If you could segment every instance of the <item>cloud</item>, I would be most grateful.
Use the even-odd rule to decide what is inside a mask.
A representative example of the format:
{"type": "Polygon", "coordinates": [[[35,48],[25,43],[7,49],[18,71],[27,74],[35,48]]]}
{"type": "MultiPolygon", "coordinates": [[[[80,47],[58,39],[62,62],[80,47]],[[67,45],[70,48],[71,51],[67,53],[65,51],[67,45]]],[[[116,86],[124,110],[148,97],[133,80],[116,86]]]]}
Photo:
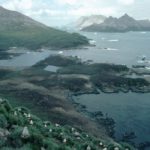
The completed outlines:
{"type": "Polygon", "coordinates": [[[117,8],[109,4],[110,5],[105,5],[106,3],[106,1],[102,0],[79,0],[81,1],[77,0],[55,0],[59,6],[60,5],[64,6],[69,9],[66,9],[65,14],[70,16],[71,15],[75,17],[83,16],[87,15],[100,14],[108,16],[111,15],[117,14],[117,8]]]}
{"type": "Polygon", "coordinates": [[[68,24],[65,22],[71,22],[82,16],[92,15],[99,14],[107,16],[119,16],[126,12],[127,11],[126,6],[128,6],[134,4],[135,0],[108,0],[110,1],[104,0],[43,0],[0,0],[0,4],[6,8],[12,10],[18,11],[35,19],[39,21],[42,21],[43,23],[50,24],[56,20],[56,24],[58,24],[57,21],[60,20],[59,22],[62,22],[62,24],[68,24]]]}
{"type": "Polygon", "coordinates": [[[130,5],[134,4],[135,0],[118,0],[119,3],[123,5],[130,5]]]}
{"type": "Polygon", "coordinates": [[[115,15],[117,10],[115,9],[117,8],[111,7],[98,8],[88,7],[81,7],[83,8],[79,8],[75,10],[72,10],[68,13],[71,14],[73,16],[77,16],[77,17],[81,16],[94,15],[99,14],[108,16],[111,15],[115,15]]]}
{"type": "MultiPolygon", "coordinates": [[[[117,14],[117,8],[113,6],[109,3],[106,2],[106,0],[60,0],[45,0],[43,3],[43,0],[3,0],[3,1],[2,5],[6,8],[12,10],[18,11],[35,19],[39,21],[41,21],[47,24],[50,23],[50,24],[56,20],[56,25],[58,20],[62,21],[62,23],[66,24],[66,22],[68,23],[73,21],[74,20],[75,20],[81,16],[93,15],[98,14],[107,15],[105,16],[113,15],[117,14]]],[[[118,0],[114,0],[116,1],[118,0]]]]}
{"type": "Polygon", "coordinates": [[[12,1],[9,0],[7,1],[2,5],[6,8],[12,10],[19,10],[24,9],[22,10],[27,10],[32,8],[33,4],[32,0],[10,0],[12,1]]]}
{"type": "Polygon", "coordinates": [[[56,16],[61,15],[59,16],[65,15],[69,16],[73,15],[74,17],[77,16],[77,17],[80,16],[85,15],[96,14],[111,15],[115,14],[117,9],[115,7],[111,6],[104,6],[105,2],[104,0],[63,0],[45,0],[45,2],[44,2],[41,0],[4,0],[3,6],[8,9],[13,10],[19,11],[25,14],[30,15],[42,15],[44,14],[48,16],[56,16]]]}
{"type": "Polygon", "coordinates": [[[74,5],[78,3],[78,1],[76,0],[58,0],[57,2],[60,4],[65,4],[74,5]]]}

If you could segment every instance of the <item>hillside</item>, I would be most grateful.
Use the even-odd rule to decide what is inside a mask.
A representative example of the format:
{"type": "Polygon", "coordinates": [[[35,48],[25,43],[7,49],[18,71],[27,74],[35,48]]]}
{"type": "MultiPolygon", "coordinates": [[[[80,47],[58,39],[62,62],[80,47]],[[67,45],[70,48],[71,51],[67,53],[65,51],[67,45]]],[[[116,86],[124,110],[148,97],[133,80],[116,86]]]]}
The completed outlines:
{"type": "Polygon", "coordinates": [[[148,20],[136,20],[128,15],[126,14],[120,17],[121,18],[117,18],[111,17],[111,16],[107,18],[100,24],[93,24],[89,26],[82,29],[83,31],[94,32],[120,32],[137,31],[150,31],[150,21],[148,20]]]}
{"type": "Polygon", "coordinates": [[[53,48],[65,48],[81,46],[81,45],[88,44],[88,42],[87,38],[76,33],[68,33],[64,31],[62,31],[49,27],[30,18],[18,12],[8,10],[0,6],[0,49],[3,50],[7,49],[11,47],[24,47],[30,49],[39,49],[44,47],[53,48]]]}
{"type": "Polygon", "coordinates": [[[29,110],[28,109],[23,107],[13,108],[12,107],[6,100],[2,99],[0,99],[0,149],[3,150],[133,150],[134,148],[125,143],[119,144],[115,142],[111,142],[105,141],[89,135],[86,133],[78,129],[68,126],[62,126],[56,123],[57,124],[52,124],[51,122],[47,121],[43,121],[37,117],[31,114],[29,110]]]}

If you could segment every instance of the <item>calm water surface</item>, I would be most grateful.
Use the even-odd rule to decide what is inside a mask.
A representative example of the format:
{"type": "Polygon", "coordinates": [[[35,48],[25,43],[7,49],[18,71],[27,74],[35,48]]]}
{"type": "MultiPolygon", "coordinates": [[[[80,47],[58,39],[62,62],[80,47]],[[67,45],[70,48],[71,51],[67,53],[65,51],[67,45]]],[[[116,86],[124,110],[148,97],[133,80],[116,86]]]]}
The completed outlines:
{"type": "MultiPolygon", "coordinates": [[[[140,32],[119,33],[91,33],[81,32],[82,34],[86,36],[90,39],[92,39],[96,41],[96,47],[91,47],[87,49],[68,50],[64,50],[62,54],[60,55],[73,56],[77,56],[83,60],[93,60],[93,62],[102,62],[120,64],[125,64],[129,66],[132,66],[133,64],[137,64],[138,60],[140,60],[142,56],[146,56],[146,58],[149,62],[150,58],[150,43],[149,45],[150,39],[150,32],[148,32],[144,34],[140,32]]],[[[24,54],[18,57],[16,57],[11,60],[6,60],[0,61],[0,66],[30,66],[47,57],[51,54],[59,54],[59,52],[46,50],[42,52],[32,52],[24,54]]]]}
{"type": "Polygon", "coordinates": [[[121,136],[124,132],[128,132],[133,131],[136,133],[137,137],[136,142],[150,141],[150,94],[146,94],[130,93],[108,94],[103,93],[96,95],[92,94],[88,95],[83,95],[76,97],[75,101],[86,106],[88,111],[92,112],[97,111],[102,111],[104,114],[107,113],[109,117],[115,118],[114,119],[116,123],[116,134],[117,138],[121,138],[121,136]]]}
{"type": "Polygon", "coordinates": [[[57,71],[60,67],[49,65],[44,69],[44,70],[52,72],[57,72],[57,71]]]}

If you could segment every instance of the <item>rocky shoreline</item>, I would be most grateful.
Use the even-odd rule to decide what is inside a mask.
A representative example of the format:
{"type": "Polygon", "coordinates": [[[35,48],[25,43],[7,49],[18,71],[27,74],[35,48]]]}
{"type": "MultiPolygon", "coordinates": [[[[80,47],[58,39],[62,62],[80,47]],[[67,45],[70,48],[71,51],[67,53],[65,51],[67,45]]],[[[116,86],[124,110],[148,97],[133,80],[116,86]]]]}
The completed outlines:
{"type": "Polygon", "coordinates": [[[75,99],[75,97],[78,95],[75,93],[68,93],[67,98],[68,100],[72,102],[72,103],[75,107],[78,112],[83,114],[89,117],[89,119],[95,122],[99,125],[102,125],[103,123],[103,127],[104,126],[106,130],[108,135],[113,138],[114,138],[115,130],[114,131],[115,125],[115,121],[111,118],[106,115],[106,117],[101,111],[95,112],[90,112],[87,110],[85,105],[81,105],[81,104],[76,102],[75,99]]]}
{"type": "Polygon", "coordinates": [[[15,70],[5,73],[4,70],[0,69],[0,93],[5,97],[9,97],[11,103],[16,103],[13,105],[23,105],[27,107],[32,110],[35,114],[52,121],[53,122],[57,122],[63,124],[67,124],[72,125],[76,127],[82,128],[86,131],[90,131],[92,135],[93,134],[110,140],[110,136],[113,136],[114,132],[114,127],[115,123],[113,119],[99,112],[92,114],[87,111],[85,107],[76,103],[72,100],[72,96],[76,95],[74,96],[85,94],[98,94],[101,92],[111,93],[118,92],[122,91],[127,92],[131,90],[135,92],[148,92],[149,86],[149,82],[144,79],[137,79],[127,78],[124,76],[130,73],[130,69],[125,66],[121,65],[107,64],[90,64],[87,62],[82,62],[80,58],[74,57],[67,57],[59,55],[54,55],[47,58],[38,63],[31,67],[26,68],[22,70],[15,70]],[[61,68],[56,72],[49,71],[43,70],[49,65],[57,66],[61,68]]]}
{"type": "MultiPolygon", "coordinates": [[[[74,93],[70,93],[69,95],[68,93],[67,99],[72,102],[72,103],[75,107],[78,112],[84,115],[89,117],[89,119],[95,122],[100,125],[102,125],[104,126],[106,130],[108,135],[114,139],[118,140],[117,139],[117,137],[115,137],[116,130],[115,129],[115,125],[116,123],[114,119],[108,116],[108,114],[106,114],[104,115],[102,111],[98,111],[92,112],[88,111],[86,106],[77,102],[76,101],[77,97],[83,94],[79,93],[81,94],[74,93]]],[[[147,141],[139,143],[135,143],[134,139],[136,139],[136,135],[134,131],[132,132],[129,131],[122,135],[122,139],[119,139],[118,142],[125,142],[135,147],[139,150],[147,150],[150,146],[150,141],[147,141]],[[134,136],[132,135],[133,133],[134,135],[134,136]]],[[[100,92],[98,93],[83,93],[86,94],[100,94],[100,92]]],[[[135,92],[138,93],[140,92],[135,92]]]]}

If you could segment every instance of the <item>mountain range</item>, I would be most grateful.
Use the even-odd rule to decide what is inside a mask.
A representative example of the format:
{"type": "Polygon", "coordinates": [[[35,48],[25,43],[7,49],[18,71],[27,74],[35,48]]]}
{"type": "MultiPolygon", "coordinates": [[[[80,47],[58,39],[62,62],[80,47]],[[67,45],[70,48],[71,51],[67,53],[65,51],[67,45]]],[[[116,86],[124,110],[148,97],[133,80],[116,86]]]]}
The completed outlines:
{"type": "Polygon", "coordinates": [[[74,47],[86,44],[88,44],[88,42],[87,38],[76,33],[70,33],[63,31],[50,27],[49,27],[30,18],[18,12],[8,10],[2,7],[0,7],[0,50],[3,50],[8,49],[11,47],[24,47],[30,49],[40,49],[44,47],[53,48],[57,48],[55,49],[62,48],[67,48],[74,47]]]}
{"type": "MultiPolygon", "coordinates": [[[[85,17],[83,18],[86,18],[78,28],[83,31],[94,32],[120,32],[137,31],[150,31],[150,21],[148,20],[137,20],[131,17],[127,14],[125,14],[119,18],[111,17],[113,16],[107,17],[103,17],[103,19],[101,19],[100,20],[98,16],[96,21],[95,16],[85,17]],[[92,18],[94,18],[94,21],[92,21],[92,18]],[[89,21],[89,26],[88,24],[89,21]],[[86,27],[85,25],[86,22],[86,27]]],[[[82,19],[81,17],[79,20],[82,19]]],[[[101,16],[99,17],[101,18],[101,16]]]]}

